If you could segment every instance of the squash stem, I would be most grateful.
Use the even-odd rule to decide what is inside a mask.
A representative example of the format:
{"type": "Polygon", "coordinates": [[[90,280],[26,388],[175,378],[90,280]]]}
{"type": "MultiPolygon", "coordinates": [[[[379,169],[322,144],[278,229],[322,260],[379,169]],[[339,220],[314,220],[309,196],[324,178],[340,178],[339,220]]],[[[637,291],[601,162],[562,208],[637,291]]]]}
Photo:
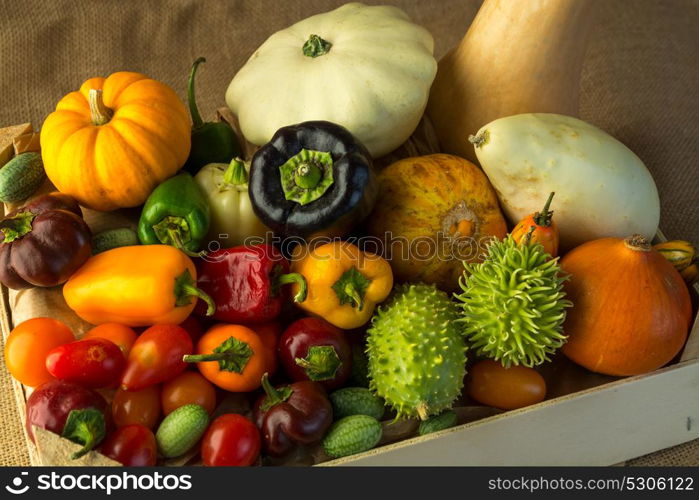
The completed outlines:
{"type": "Polygon", "coordinates": [[[643,236],[638,234],[634,234],[634,235],[625,239],[624,242],[627,248],[637,251],[642,251],[646,252],[651,250],[651,246],[647,239],[643,236]]]}
{"type": "Polygon", "coordinates": [[[188,84],[188,91],[187,95],[189,108],[193,123],[193,129],[197,129],[204,125],[204,123],[199,112],[196,102],[195,93],[195,76],[198,66],[207,60],[203,57],[199,57],[193,63],[190,74],[188,84]]]}
{"type": "Polygon", "coordinates": [[[105,106],[103,99],[103,91],[100,89],[90,89],[88,95],[88,99],[92,124],[96,126],[100,126],[109,122],[113,115],[113,111],[105,106]]]}
{"type": "Polygon", "coordinates": [[[484,131],[476,135],[469,135],[468,141],[473,144],[475,148],[479,148],[488,142],[489,134],[488,130],[484,130],[484,131]]]}
{"type": "Polygon", "coordinates": [[[302,51],[304,55],[310,57],[314,58],[325,54],[329,52],[333,44],[314,34],[311,34],[309,38],[302,47],[302,51]]]}

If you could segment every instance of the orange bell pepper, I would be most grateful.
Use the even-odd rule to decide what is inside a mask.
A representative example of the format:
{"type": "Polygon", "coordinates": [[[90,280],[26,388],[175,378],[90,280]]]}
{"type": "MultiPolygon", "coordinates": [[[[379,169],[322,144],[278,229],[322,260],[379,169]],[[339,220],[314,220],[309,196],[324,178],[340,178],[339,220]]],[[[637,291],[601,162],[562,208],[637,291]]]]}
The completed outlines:
{"type": "Polygon", "coordinates": [[[117,248],[92,256],[64,285],[63,294],[67,304],[79,316],[87,322],[97,325],[114,322],[133,327],[161,324],[180,324],[192,311],[199,297],[209,305],[207,315],[213,314],[215,306],[209,297],[196,287],[196,270],[192,260],[179,250],[168,245],[138,245],[117,248]]]}
{"type": "Polygon", "coordinates": [[[196,364],[201,374],[215,385],[225,390],[233,392],[247,392],[257,389],[261,384],[262,377],[270,368],[270,351],[256,332],[245,326],[221,323],[213,326],[202,336],[197,345],[197,354],[184,356],[183,361],[196,364]]]}

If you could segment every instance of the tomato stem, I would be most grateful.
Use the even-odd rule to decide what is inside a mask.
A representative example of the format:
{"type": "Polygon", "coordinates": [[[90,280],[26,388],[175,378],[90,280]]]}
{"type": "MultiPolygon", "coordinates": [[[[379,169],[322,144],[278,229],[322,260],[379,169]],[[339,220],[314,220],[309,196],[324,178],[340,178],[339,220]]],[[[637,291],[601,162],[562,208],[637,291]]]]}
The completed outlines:
{"type": "Polygon", "coordinates": [[[551,225],[553,213],[554,212],[549,210],[552,200],[556,192],[551,192],[548,198],[542,211],[535,214],[533,218],[535,223],[539,226],[547,227],[551,225]]]}

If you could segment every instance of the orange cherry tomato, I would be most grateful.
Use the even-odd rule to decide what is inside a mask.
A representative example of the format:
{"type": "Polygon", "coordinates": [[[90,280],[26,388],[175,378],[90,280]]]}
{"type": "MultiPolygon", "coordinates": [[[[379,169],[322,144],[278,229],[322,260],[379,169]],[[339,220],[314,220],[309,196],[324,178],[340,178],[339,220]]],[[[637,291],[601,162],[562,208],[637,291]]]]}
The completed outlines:
{"type": "Polygon", "coordinates": [[[163,385],[161,393],[161,402],[164,414],[167,415],[179,407],[189,404],[196,404],[201,406],[211,415],[216,407],[216,391],[213,385],[199,373],[192,371],[186,371],[167,382],[163,385]]]}
{"type": "Polygon", "coordinates": [[[119,347],[126,358],[137,338],[136,332],[128,326],[117,323],[105,323],[89,330],[82,338],[103,338],[111,341],[119,347]]]}
{"type": "Polygon", "coordinates": [[[126,391],[120,388],[116,392],[112,401],[112,414],[114,422],[117,427],[134,424],[139,424],[150,429],[154,428],[159,419],[161,412],[160,385],[152,385],[137,391],[126,391]]]}
{"type": "Polygon", "coordinates": [[[522,366],[513,366],[509,368],[505,368],[498,362],[490,360],[486,360],[476,363],[471,369],[467,383],[467,392],[470,397],[483,404],[505,410],[509,410],[528,406],[542,401],[546,394],[546,384],[542,376],[534,369],[522,366]]]}
{"type": "Polygon", "coordinates": [[[5,342],[4,354],[7,367],[12,376],[24,385],[36,387],[55,378],[46,369],[46,355],[54,348],[74,341],[75,337],[69,327],[62,322],[51,318],[40,317],[28,320],[21,323],[12,330],[5,342]]]}
{"type": "Polygon", "coordinates": [[[196,362],[199,370],[203,376],[216,386],[232,392],[247,392],[257,389],[261,384],[261,379],[269,364],[267,349],[258,335],[251,329],[242,325],[218,324],[212,327],[202,336],[197,345],[196,355],[188,355],[184,357],[184,362],[196,362]]]}
{"type": "Polygon", "coordinates": [[[282,333],[281,326],[277,321],[250,326],[258,335],[264,345],[268,350],[267,353],[268,359],[267,372],[269,376],[273,375],[276,371],[278,366],[277,359],[277,350],[278,342],[282,333]]]}

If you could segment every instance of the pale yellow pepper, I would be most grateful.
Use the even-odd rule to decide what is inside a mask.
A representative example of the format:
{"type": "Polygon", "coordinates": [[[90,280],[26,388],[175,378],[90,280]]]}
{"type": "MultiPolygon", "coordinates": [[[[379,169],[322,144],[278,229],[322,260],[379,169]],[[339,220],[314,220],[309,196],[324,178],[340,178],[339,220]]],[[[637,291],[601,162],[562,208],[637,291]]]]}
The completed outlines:
{"type": "MultiPolygon", "coordinates": [[[[202,189],[209,203],[211,220],[207,237],[208,243],[215,240],[219,242],[222,248],[228,248],[254,242],[248,238],[253,237],[257,238],[256,244],[263,242],[266,235],[270,230],[258,219],[254,212],[248,195],[247,172],[247,165],[237,158],[232,160],[230,164],[212,163],[205,166],[195,175],[195,180],[202,189]]],[[[208,250],[216,250],[216,247],[209,247],[208,250]]]]}

